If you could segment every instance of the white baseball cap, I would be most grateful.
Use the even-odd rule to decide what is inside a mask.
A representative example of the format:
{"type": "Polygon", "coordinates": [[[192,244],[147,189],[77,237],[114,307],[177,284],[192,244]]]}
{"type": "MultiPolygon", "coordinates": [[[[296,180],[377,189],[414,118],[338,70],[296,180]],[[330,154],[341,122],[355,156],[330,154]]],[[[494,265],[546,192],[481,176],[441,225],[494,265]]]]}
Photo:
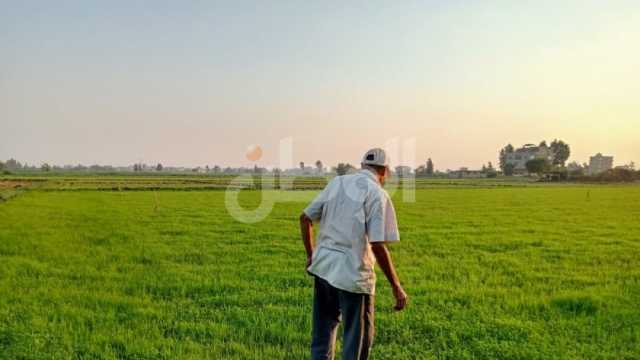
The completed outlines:
{"type": "Polygon", "coordinates": [[[379,148],[375,148],[366,152],[362,160],[362,165],[371,165],[375,166],[388,167],[389,163],[386,153],[383,149],[379,148]]]}

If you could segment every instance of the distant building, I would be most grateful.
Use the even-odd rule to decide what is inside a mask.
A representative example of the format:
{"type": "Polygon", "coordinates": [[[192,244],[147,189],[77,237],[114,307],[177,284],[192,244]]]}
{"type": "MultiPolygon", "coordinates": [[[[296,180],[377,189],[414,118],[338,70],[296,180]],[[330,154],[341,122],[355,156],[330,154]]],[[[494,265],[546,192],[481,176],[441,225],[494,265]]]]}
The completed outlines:
{"type": "Polygon", "coordinates": [[[466,167],[463,167],[458,170],[447,170],[447,176],[450,178],[483,178],[487,177],[485,172],[484,172],[480,170],[470,170],[466,167]]]}
{"type": "Polygon", "coordinates": [[[596,175],[607,171],[613,168],[613,163],[614,159],[613,156],[603,156],[600,152],[590,158],[590,161],[588,171],[589,175],[596,175]]]}
{"type": "Polygon", "coordinates": [[[536,159],[546,159],[553,162],[553,154],[550,149],[545,143],[540,146],[536,146],[532,144],[527,144],[511,153],[506,154],[506,164],[513,165],[515,174],[523,174],[527,173],[526,165],[528,161],[536,159]]]}
{"type": "Polygon", "coordinates": [[[408,166],[396,166],[395,169],[395,173],[396,175],[401,177],[406,176],[410,176],[412,173],[412,168],[408,166]]]}
{"type": "Polygon", "coordinates": [[[307,166],[302,167],[304,168],[299,167],[297,168],[286,169],[282,171],[282,173],[288,175],[299,176],[312,175],[317,174],[317,170],[315,167],[307,166]]]}

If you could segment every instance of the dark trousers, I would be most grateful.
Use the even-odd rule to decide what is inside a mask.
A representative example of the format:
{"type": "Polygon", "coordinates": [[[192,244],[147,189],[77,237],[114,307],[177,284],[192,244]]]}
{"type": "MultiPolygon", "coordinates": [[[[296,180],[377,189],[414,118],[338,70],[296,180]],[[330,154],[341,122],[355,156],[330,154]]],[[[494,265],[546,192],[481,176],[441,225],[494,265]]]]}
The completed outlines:
{"type": "Polygon", "coordinates": [[[338,324],[342,318],[344,329],[342,360],[359,360],[368,359],[374,336],[374,297],[370,295],[353,293],[337,289],[321,278],[315,277],[315,287],[313,313],[311,356],[312,360],[327,359],[335,359],[335,344],[338,324]]]}

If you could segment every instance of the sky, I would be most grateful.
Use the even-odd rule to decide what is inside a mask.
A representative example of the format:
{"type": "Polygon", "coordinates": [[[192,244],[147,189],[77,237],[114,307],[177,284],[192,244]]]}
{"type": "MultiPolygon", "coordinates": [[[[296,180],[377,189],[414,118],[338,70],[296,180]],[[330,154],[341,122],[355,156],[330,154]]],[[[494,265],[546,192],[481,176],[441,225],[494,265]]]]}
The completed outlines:
{"type": "Polygon", "coordinates": [[[280,140],[292,138],[293,162],[358,163],[365,150],[395,141],[405,150],[390,155],[393,164],[417,165],[431,156],[437,169],[477,168],[489,161],[496,163],[499,149],[510,142],[516,146],[559,138],[572,145],[572,160],[584,162],[597,152],[615,156],[616,165],[640,159],[640,1],[614,1],[569,0],[561,1],[227,1],[0,1],[0,159],[15,158],[27,163],[128,165],[141,162],[180,166],[278,166],[280,140]],[[246,149],[253,144],[262,147],[263,157],[255,163],[246,158],[246,149]]]}

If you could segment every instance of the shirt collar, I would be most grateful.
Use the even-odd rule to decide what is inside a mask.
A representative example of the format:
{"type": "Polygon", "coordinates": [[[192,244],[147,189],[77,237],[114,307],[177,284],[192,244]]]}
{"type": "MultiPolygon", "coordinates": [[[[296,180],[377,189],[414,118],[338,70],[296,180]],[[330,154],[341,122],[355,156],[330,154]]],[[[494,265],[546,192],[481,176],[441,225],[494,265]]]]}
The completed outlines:
{"type": "Polygon", "coordinates": [[[370,170],[368,169],[363,169],[359,171],[361,172],[360,173],[365,175],[369,177],[374,180],[377,184],[380,184],[378,177],[370,170]]]}

